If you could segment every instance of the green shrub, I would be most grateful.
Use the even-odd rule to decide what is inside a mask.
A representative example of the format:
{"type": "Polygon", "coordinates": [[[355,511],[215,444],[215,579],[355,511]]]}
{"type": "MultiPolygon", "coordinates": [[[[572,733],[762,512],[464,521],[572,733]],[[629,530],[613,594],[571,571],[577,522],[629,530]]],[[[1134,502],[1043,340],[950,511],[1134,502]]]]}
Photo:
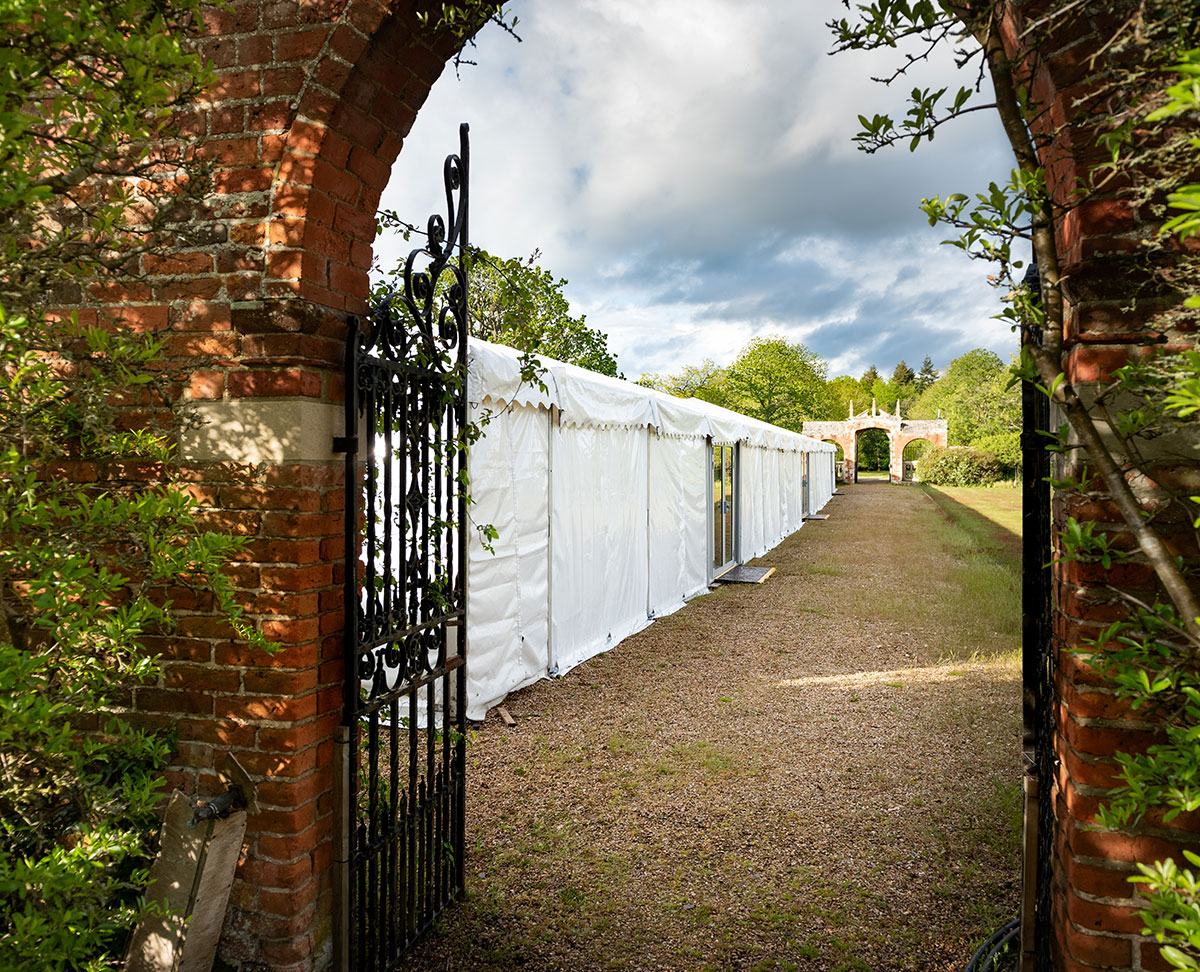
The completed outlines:
{"type": "Polygon", "coordinates": [[[1020,433],[1014,431],[980,437],[972,442],[970,447],[979,451],[989,453],[995,456],[1005,474],[1010,476],[1014,474],[1020,469],[1022,462],[1022,453],[1020,443],[1020,433]]]}
{"type": "Polygon", "coordinates": [[[987,485],[1004,477],[1001,466],[993,454],[968,447],[951,447],[946,449],[933,448],[918,461],[918,475],[921,481],[932,485],[953,486],[976,486],[987,485]]]}
{"type": "Polygon", "coordinates": [[[124,431],[108,401],[127,387],[162,392],[161,343],[144,335],[40,317],[8,317],[0,310],[0,631],[0,970],[36,969],[40,972],[101,972],[112,968],[138,915],[158,821],[154,811],[171,745],[166,733],[142,727],[123,712],[130,687],[156,679],[159,668],[151,639],[172,627],[171,591],[203,591],[231,623],[231,634],[258,648],[268,645],[243,621],[223,566],[246,545],[245,539],[206,531],[183,481],[175,479],[174,450],[166,430],[124,431]],[[73,461],[104,470],[130,461],[160,469],[156,481],[79,483],[43,471],[73,461]]]}
{"type": "Polygon", "coordinates": [[[154,641],[171,627],[173,593],[190,588],[224,611],[254,645],[263,640],[241,622],[223,566],[247,542],[207,530],[175,469],[174,444],[182,421],[130,431],[118,403],[135,402],[161,416],[183,376],[164,368],[161,343],[124,324],[89,325],[45,314],[93,281],[119,281],[139,266],[139,254],[190,245],[189,214],[209,183],[170,122],[213,78],[188,38],[199,38],[204,14],[200,0],[77,0],[64,4],[9,0],[0,19],[5,68],[0,73],[0,436],[0,971],[107,972],[116,968],[138,913],[159,821],[155,809],[171,745],[169,734],[125,717],[131,688],[158,676],[154,641]]]}

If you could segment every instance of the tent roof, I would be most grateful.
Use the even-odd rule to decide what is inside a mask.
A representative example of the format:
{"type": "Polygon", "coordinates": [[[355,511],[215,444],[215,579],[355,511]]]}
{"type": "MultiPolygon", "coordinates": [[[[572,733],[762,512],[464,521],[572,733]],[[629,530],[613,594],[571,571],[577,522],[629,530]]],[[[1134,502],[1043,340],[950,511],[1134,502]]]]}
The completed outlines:
{"type": "Polygon", "coordinates": [[[792,451],[833,451],[833,445],[749,417],[696,398],[683,399],[538,355],[536,359],[543,368],[539,384],[522,380],[520,353],[514,349],[471,338],[468,349],[468,389],[472,401],[559,408],[562,424],[593,427],[648,427],[664,435],[691,437],[713,437],[714,441],[729,443],[746,441],[755,446],[792,451]]]}

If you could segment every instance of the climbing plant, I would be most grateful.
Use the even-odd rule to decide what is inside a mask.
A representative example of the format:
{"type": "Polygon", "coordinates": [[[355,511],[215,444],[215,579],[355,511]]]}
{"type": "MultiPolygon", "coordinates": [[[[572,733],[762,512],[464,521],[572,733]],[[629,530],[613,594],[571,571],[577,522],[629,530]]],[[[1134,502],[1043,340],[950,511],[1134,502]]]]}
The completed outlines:
{"type": "Polygon", "coordinates": [[[222,613],[240,638],[268,647],[244,621],[222,568],[244,542],[205,528],[195,504],[175,475],[175,438],[184,421],[172,404],[174,375],[162,363],[162,343],[118,319],[86,319],[51,309],[84,303],[87,290],[140,272],[142,260],[188,236],[188,214],[203,194],[203,172],[171,127],[171,118],[211,77],[206,65],[184,45],[200,24],[197,0],[79,0],[66,5],[14,0],[0,10],[0,551],[0,969],[94,970],[111,968],[139,911],[170,735],[130,718],[131,691],[159,674],[153,638],[171,630],[176,605],[222,613]]]}

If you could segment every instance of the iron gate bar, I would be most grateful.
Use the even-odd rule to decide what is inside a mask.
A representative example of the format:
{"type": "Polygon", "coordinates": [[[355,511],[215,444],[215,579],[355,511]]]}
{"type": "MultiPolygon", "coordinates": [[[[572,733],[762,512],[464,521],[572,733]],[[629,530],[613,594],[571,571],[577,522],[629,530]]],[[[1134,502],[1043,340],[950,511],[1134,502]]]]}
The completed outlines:
{"type": "Polygon", "coordinates": [[[403,292],[388,291],[374,303],[366,323],[351,319],[346,361],[346,431],[336,444],[346,450],[345,606],[343,719],[339,731],[336,968],[390,972],[463,888],[465,832],[466,594],[467,549],[465,480],[467,411],[466,396],[467,279],[463,261],[468,243],[469,159],[468,127],[460,125],[460,150],[444,163],[447,217],[430,216],[425,246],[411,251],[405,264],[403,292]]]}
{"type": "MultiPolygon", "coordinates": [[[[1053,958],[1052,898],[1055,825],[1054,787],[1057,759],[1055,748],[1055,659],[1052,641],[1052,528],[1050,480],[1050,456],[1045,435],[1050,429],[1050,399],[1028,381],[1022,383],[1022,624],[1023,740],[1026,835],[1024,879],[1021,940],[1022,972],[1051,970],[1053,958]]],[[[1023,283],[1040,301],[1040,286],[1036,260],[1031,260],[1023,283]]],[[[1042,329],[1030,323],[1022,326],[1022,343],[1041,345],[1042,329]]]]}

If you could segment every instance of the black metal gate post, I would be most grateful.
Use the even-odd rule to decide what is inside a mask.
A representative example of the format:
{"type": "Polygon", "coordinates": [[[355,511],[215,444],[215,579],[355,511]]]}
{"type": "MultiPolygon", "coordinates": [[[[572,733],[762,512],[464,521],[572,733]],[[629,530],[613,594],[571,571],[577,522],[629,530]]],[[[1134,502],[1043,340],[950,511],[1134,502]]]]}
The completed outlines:
{"type": "Polygon", "coordinates": [[[447,217],[430,216],[425,246],[411,251],[405,266],[403,291],[383,294],[365,321],[351,320],[346,361],[346,434],[334,447],[346,450],[345,661],[343,717],[338,739],[338,790],[336,966],[342,970],[391,970],[464,886],[467,549],[465,481],[467,436],[466,372],[468,285],[463,260],[468,242],[469,128],[460,126],[460,151],[444,161],[447,217]]]}
{"type": "MultiPolygon", "coordinates": [[[[1055,818],[1053,792],[1057,756],[1055,751],[1054,658],[1052,643],[1051,596],[1052,524],[1050,486],[1050,458],[1044,433],[1050,429],[1050,399],[1031,382],[1022,382],[1022,463],[1023,485],[1022,508],[1022,587],[1024,810],[1023,898],[1021,920],[1021,972],[1040,972],[1051,969],[1051,917],[1055,818]]],[[[1023,342],[1041,345],[1041,328],[1030,325],[1023,328],[1023,342]]],[[[1036,292],[1039,286],[1035,262],[1031,262],[1024,284],[1036,292]]]]}

